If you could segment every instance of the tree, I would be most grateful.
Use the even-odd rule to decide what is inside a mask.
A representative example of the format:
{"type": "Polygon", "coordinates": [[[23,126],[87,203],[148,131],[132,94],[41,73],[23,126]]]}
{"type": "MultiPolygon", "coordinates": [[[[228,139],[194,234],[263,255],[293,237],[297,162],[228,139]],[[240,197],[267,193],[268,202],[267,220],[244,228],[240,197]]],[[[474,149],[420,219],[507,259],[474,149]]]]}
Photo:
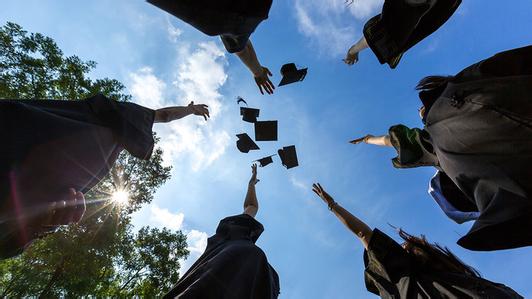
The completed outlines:
{"type": "MultiPolygon", "coordinates": [[[[138,295],[150,297],[163,295],[179,277],[179,260],[188,256],[186,237],[181,231],[175,232],[146,227],[142,228],[135,235],[131,222],[131,214],[152,201],[155,190],[169,179],[171,168],[162,166],[162,150],[157,147],[149,161],[142,161],[122,152],[109,175],[87,194],[88,208],[84,218],[80,223],[63,227],[37,240],[20,256],[0,262],[0,297],[14,297],[31,296],[54,297],[61,296],[74,297],[91,295],[120,297],[138,295]],[[123,207],[109,202],[110,196],[118,189],[126,189],[129,193],[129,204],[123,207]]],[[[77,56],[65,56],[53,39],[38,33],[27,33],[19,25],[9,22],[0,29],[0,98],[11,99],[81,99],[100,93],[118,101],[129,101],[131,96],[123,93],[124,85],[116,80],[107,78],[94,80],[87,75],[97,64],[92,61],[83,61],[77,56]]]]}

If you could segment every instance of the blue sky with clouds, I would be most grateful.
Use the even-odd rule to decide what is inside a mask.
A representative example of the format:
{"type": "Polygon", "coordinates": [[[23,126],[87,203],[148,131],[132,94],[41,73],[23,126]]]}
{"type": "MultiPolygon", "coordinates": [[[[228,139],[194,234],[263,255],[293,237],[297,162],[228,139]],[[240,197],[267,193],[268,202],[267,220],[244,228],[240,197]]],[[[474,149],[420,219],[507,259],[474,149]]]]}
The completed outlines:
{"type": "Polygon", "coordinates": [[[91,76],[115,78],[125,83],[135,102],[153,108],[169,105],[185,105],[190,100],[211,105],[212,119],[207,123],[195,117],[155,127],[165,151],[165,163],[173,165],[172,179],[158,191],[152,203],[134,216],[136,226],[149,225],[183,230],[188,234],[191,258],[183,263],[188,266],[199,256],[221,218],[241,212],[252,160],[274,153],[282,146],[296,144],[301,167],[285,170],[276,156],[275,164],[260,169],[257,191],[261,206],[257,218],[267,228],[258,242],[281,277],[281,298],[375,298],[364,289],[362,247],[358,240],[340,224],[310,189],[313,182],[319,182],[344,206],[369,224],[395,237],[394,231],[387,223],[400,227],[413,234],[425,234],[432,240],[448,246],[461,258],[477,268],[487,279],[507,284],[526,297],[532,297],[532,252],[530,248],[484,253],[467,251],[455,245],[455,241],[468,231],[470,224],[458,225],[447,219],[427,194],[427,184],[434,171],[428,168],[397,170],[391,166],[394,150],[361,145],[355,147],[346,141],[367,133],[384,134],[390,125],[401,123],[411,126],[421,126],[416,110],[420,104],[413,86],[424,76],[434,74],[454,74],[469,65],[499,51],[529,44],[532,40],[532,1],[515,0],[508,3],[480,0],[466,0],[447,24],[407,53],[396,71],[380,65],[371,52],[363,52],[357,65],[349,68],[340,61],[351,44],[360,38],[363,23],[380,9],[383,0],[357,0],[347,8],[342,0],[275,0],[268,20],[263,22],[252,37],[261,62],[274,73],[273,82],[280,81],[279,68],[283,63],[292,62],[310,69],[304,82],[277,89],[274,96],[260,96],[247,69],[233,56],[224,52],[220,40],[203,35],[189,26],[140,0],[91,1],[37,0],[3,0],[0,22],[13,21],[32,32],[41,32],[55,39],[67,55],[76,55],[99,63],[91,76]],[[279,142],[258,144],[262,150],[242,155],[235,147],[235,134],[244,132],[253,133],[252,127],[240,120],[235,96],[243,96],[250,105],[261,109],[261,120],[279,119],[279,142]]]}

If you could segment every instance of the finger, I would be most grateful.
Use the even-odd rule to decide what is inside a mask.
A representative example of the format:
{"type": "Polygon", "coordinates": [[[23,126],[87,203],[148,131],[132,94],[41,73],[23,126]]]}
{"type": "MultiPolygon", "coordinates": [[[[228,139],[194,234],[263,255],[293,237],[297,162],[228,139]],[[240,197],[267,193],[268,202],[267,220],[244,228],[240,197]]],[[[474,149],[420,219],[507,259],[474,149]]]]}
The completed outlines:
{"type": "Polygon", "coordinates": [[[208,120],[206,115],[205,114],[201,115],[203,116],[205,121],[207,121],[208,120]]]}
{"type": "Polygon", "coordinates": [[[258,82],[257,85],[259,88],[261,94],[264,95],[264,93],[262,87],[258,82]]]}
{"type": "Polygon", "coordinates": [[[273,89],[275,89],[275,85],[272,83],[270,79],[267,79],[266,83],[273,89]]]}
{"type": "Polygon", "coordinates": [[[264,87],[264,88],[268,94],[272,94],[273,92],[273,91],[270,86],[265,83],[263,87],[264,87]]]}
{"type": "Polygon", "coordinates": [[[323,189],[321,185],[319,184],[321,183],[317,183],[317,184],[319,188],[320,192],[323,192],[323,189]]]}
{"type": "Polygon", "coordinates": [[[265,68],[267,72],[268,75],[271,76],[272,76],[272,74],[268,68],[265,68]]]}

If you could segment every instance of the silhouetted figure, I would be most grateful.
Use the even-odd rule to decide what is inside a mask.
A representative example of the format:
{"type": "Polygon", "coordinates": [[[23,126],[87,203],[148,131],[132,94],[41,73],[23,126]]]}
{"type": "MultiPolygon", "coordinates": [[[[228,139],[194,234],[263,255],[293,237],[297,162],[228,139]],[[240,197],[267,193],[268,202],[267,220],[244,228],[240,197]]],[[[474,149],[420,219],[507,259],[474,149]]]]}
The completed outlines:
{"type": "Polygon", "coordinates": [[[261,93],[264,94],[263,89],[269,94],[272,94],[275,87],[268,77],[272,75],[268,68],[261,66],[251,42],[249,38],[256,28],[263,20],[267,19],[272,4],[272,0],[255,0],[251,1],[247,0],[148,0],[148,2],[162,9],[210,36],[219,36],[228,52],[236,54],[252,73],[261,93]]]}
{"type": "Polygon", "coordinates": [[[177,283],[174,288],[164,298],[220,298],[243,299],[253,298],[262,299],[277,298],[280,290],[279,285],[279,279],[277,273],[269,263],[265,254],[255,243],[265,228],[254,218],[259,208],[255,190],[255,186],[258,181],[257,176],[257,166],[252,165],[252,176],[249,182],[247,194],[244,203],[244,210],[243,214],[228,217],[221,220],[215,234],[209,238],[206,250],[177,283]]]}
{"type": "Polygon", "coordinates": [[[381,64],[387,63],[393,70],[398,64],[403,54],[412,47],[434,32],[449,19],[461,3],[461,0],[385,0],[381,14],[372,18],[365,24],[363,32],[364,36],[354,45],[350,48],[344,61],[350,66],[358,61],[359,52],[368,47],[373,51],[381,64]]]}
{"type": "Polygon", "coordinates": [[[85,202],[83,194],[88,191],[107,175],[121,151],[125,149],[132,155],[141,159],[149,159],[154,145],[152,126],[154,122],[167,122],[193,114],[203,116],[206,120],[209,115],[206,105],[196,105],[192,103],[185,107],[172,107],[154,110],[131,103],[112,101],[101,94],[87,99],[75,101],[49,100],[0,100],[0,139],[2,143],[0,150],[0,259],[18,254],[29,241],[59,225],[79,221],[85,211],[85,202]]]}
{"type": "Polygon", "coordinates": [[[448,248],[429,243],[424,237],[414,237],[400,230],[400,235],[405,242],[401,245],[379,230],[370,228],[362,221],[343,208],[318,184],[313,184],[313,191],[328,205],[330,209],[348,229],[356,235],[364,246],[365,282],[367,290],[383,298],[415,299],[420,298],[454,298],[458,299],[467,298],[524,298],[503,284],[496,283],[483,279],[476,270],[465,264],[452,253],[448,248]]]}
{"type": "Polygon", "coordinates": [[[399,155],[391,161],[396,168],[433,166],[444,172],[460,191],[453,205],[457,208],[472,206],[480,213],[471,230],[457,242],[460,246],[473,250],[492,250],[513,248],[532,245],[532,168],[527,166],[532,165],[532,45],[500,53],[467,68],[455,76],[446,77],[434,76],[423,79],[418,86],[423,107],[420,111],[424,124],[424,129],[411,129],[403,125],[397,125],[390,128],[389,135],[376,137],[371,135],[355,140],[378,145],[393,146],[399,155]]]}

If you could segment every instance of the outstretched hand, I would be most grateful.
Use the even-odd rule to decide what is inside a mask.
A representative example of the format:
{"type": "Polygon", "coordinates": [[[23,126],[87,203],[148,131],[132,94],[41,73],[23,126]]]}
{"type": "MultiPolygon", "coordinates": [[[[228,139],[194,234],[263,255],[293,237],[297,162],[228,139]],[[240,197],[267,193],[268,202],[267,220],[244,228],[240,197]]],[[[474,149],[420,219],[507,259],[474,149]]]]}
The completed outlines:
{"type": "Polygon", "coordinates": [[[273,94],[273,90],[276,88],[269,78],[269,76],[273,76],[269,69],[265,67],[261,67],[260,73],[258,75],[254,75],[254,78],[256,83],[262,95],[263,95],[265,90],[268,94],[273,94]]]}
{"type": "Polygon", "coordinates": [[[356,45],[353,45],[348,51],[345,59],[343,59],[344,63],[345,63],[348,65],[352,65],[358,62],[359,58],[359,52],[356,48],[356,45]]]}
{"type": "Polygon", "coordinates": [[[314,185],[313,183],[313,192],[317,194],[325,203],[329,205],[334,202],[334,200],[322,187],[319,183],[315,183],[314,185]]]}
{"type": "Polygon", "coordinates": [[[206,122],[209,117],[210,119],[209,109],[208,111],[208,106],[204,104],[199,104],[195,105],[194,102],[195,101],[191,101],[189,105],[186,107],[189,109],[190,113],[196,115],[205,117],[204,118],[206,122]]]}
{"type": "Polygon", "coordinates": [[[349,143],[354,144],[358,144],[363,142],[366,143],[368,139],[374,137],[373,135],[367,134],[366,136],[355,139],[350,141],[349,143]]]}
{"type": "Polygon", "coordinates": [[[48,216],[46,220],[42,225],[47,226],[67,225],[67,224],[79,222],[82,218],[85,212],[86,208],[86,204],[84,196],[82,192],[77,191],[71,187],[65,200],[56,201],[50,204],[48,212],[48,216]]]}
{"type": "Polygon", "coordinates": [[[256,184],[261,180],[257,179],[257,166],[258,165],[254,164],[251,166],[252,170],[252,175],[249,182],[249,185],[252,186],[256,185],[256,184]]]}

